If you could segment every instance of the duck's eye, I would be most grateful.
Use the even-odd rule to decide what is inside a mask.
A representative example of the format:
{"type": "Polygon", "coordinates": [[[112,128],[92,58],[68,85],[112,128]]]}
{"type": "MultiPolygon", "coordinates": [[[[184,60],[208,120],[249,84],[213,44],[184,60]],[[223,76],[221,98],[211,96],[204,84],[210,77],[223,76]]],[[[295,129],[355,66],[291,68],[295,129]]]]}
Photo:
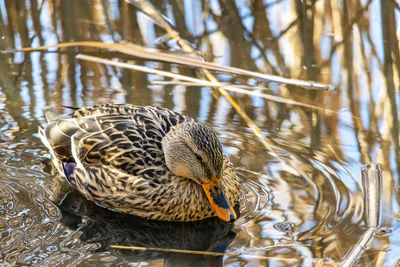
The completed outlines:
{"type": "Polygon", "coordinates": [[[202,161],[202,157],[198,154],[195,154],[196,158],[200,161],[202,161]]]}

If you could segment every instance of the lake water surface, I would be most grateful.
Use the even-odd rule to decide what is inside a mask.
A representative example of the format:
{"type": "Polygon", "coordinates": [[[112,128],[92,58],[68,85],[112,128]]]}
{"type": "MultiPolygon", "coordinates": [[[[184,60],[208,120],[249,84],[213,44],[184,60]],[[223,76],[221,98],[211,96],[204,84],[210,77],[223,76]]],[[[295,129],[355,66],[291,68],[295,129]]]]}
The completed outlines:
{"type": "Polygon", "coordinates": [[[242,76],[212,72],[218,81],[255,87],[255,92],[273,95],[318,107],[312,108],[267,100],[261,97],[230,93],[232,97],[259,128],[268,146],[263,145],[246,122],[223,96],[210,88],[179,83],[158,75],[144,73],[77,59],[76,54],[81,53],[109,59],[117,58],[124,61],[194,77],[199,74],[199,69],[181,65],[149,61],[101,49],[69,48],[30,52],[17,52],[13,50],[74,41],[95,41],[107,43],[128,42],[181,54],[179,45],[173,40],[161,42],[166,32],[135,6],[121,0],[100,1],[56,0],[0,0],[0,137],[0,265],[87,266],[221,266],[312,266],[318,264],[339,264],[353,255],[357,255],[355,261],[358,266],[397,266],[400,262],[400,191],[399,100],[400,72],[400,7],[393,1],[265,1],[217,0],[153,1],[154,9],[167,18],[183,40],[202,53],[205,59],[219,64],[265,73],[335,85],[335,91],[311,90],[242,76]],[[151,222],[105,210],[86,201],[76,194],[70,194],[61,201],[68,189],[52,170],[50,156],[37,133],[38,126],[45,124],[43,108],[52,104],[62,110],[64,106],[80,107],[107,102],[162,106],[192,117],[213,127],[217,132],[225,152],[236,167],[242,183],[240,202],[241,217],[232,225],[222,224],[217,220],[186,224],[174,224],[151,222]],[[378,228],[359,254],[352,254],[370,227],[367,220],[366,188],[362,181],[361,170],[368,163],[379,163],[381,171],[380,205],[378,228]],[[110,245],[125,245],[145,247],[227,252],[225,256],[207,256],[157,251],[130,251],[114,249],[110,245]]]}

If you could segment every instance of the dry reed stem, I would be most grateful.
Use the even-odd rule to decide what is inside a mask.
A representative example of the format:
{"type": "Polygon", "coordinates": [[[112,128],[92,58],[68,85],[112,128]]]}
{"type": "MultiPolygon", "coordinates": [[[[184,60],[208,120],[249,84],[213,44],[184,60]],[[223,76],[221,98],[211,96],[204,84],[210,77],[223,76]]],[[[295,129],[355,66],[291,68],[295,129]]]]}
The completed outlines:
{"type": "MultiPolygon", "coordinates": [[[[151,80],[150,83],[154,85],[161,85],[165,86],[166,85],[180,86],[201,87],[205,85],[197,83],[191,82],[177,81],[170,80],[172,81],[156,80],[151,80]]],[[[233,87],[252,91],[259,90],[264,91],[262,90],[267,90],[268,88],[260,86],[253,86],[247,85],[222,83],[218,82],[219,83],[212,83],[214,87],[221,86],[225,88],[228,87],[233,87]]]]}
{"type": "MultiPolygon", "coordinates": [[[[334,86],[331,84],[323,84],[314,82],[295,79],[284,78],[279,76],[264,74],[265,73],[254,72],[238,68],[225,66],[214,63],[202,61],[193,57],[176,55],[158,50],[144,47],[135,44],[127,43],[105,43],[93,41],[81,41],[79,42],[71,42],[45,46],[40,46],[33,48],[24,48],[14,51],[28,52],[32,51],[47,50],[50,48],[83,47],[87,47],[103,49],[108,49],[128,55],[150,60],[161,61],[195,67],[232,74],[245,76],[255,78],[269,82],[275,82],[281,84],[293,85],[307,89],[320,90],[333,90],[334,86]]],[[[187,51],[190,46],[183,42],[188,47],[184,50],[189,54],[193,55],[194,51],[187,51]]]]}
{"type": "Polygon", "coordinates": [[[128,246],[115,245],[111,245],[111,248],[129,250],[145,251],[149,251],[169,253],[175,253],[188,254],[208,256],[221,256],[240,257],[244,257],[255,258],[261,260],[271,260],[271,259],[283,261],[288,262],[298,262],[299,260],[300,259],[285,258],[281,258],[264,256],[260,255],[244,254],[225,253],[208,251],[185,250],[178,249],[160,248],[150,247],[128,246]]]}
{"type": "Polygon", "coordinates": [[[379,226],[379,219],[381,215],[381,207],[380,196],[382,179],[380,165],[378,164],[369,164],[363,168],[362,173],[363,180],[365,189],[364,194],[364,201],[366,204],[367,220],[367,224],[368,228],[363,234],[357,243],[345,257],[340,266],[343,267],[349,267],[354,265],[356,261],[360,258],[362,254],[367,248],[367,246],[374,237],[378,226],[379,226]]]}
{"type": "Polygon", "coordinates": [[[342,267],[349,267],[354,266],[355,262],[359,259],[362,254],[366,249],[368,244],[374,236],[376,228],[372,227],[365,231],[357,243],[350,252],[346,255],[344,259],[340,265],[342,267]]]}
{"type": "Polygon", "coordinates": [[[362,175],[364,182],[366,190],[366,195],[367,217],[367,223],[368,227],[377,227],[379,224],[379,220],[381,211],[380,207],[381,185],[382,182],[380,164],[368,164],[362,171],[362,175]]]}

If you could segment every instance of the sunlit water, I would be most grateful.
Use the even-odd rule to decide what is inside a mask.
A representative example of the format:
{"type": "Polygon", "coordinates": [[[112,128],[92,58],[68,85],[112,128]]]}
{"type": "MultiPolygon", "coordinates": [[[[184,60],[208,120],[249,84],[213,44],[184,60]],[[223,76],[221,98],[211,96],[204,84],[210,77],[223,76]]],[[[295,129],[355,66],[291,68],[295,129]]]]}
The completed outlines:
{"type": "MultiPolygon", "coordinates": [[[[299,100],[311,99],[314,104],[323,103],[336,113],[328,115],[272,103],[259,98],[234,97],[259,127],[270,144],[270,149],[264,148],[245,123],[222,97],[215,99],[208,88],[154,85],[150,83],[161,77],[75,61],[73,52],[61,53],[0,54],[2,60],[0,81],[0,264],[22,264],[55,265],[144,264],[174,266],[242,265],[309,266],[318,262],[339,262],[350,252],[366,229],[365,206],[360,170],[369,160],[382,163],[384,183],[382,202],[386,205],[380,219],[385,232],[375,238],[359,261],[360,266],[374,261],[389,267],[399,260],[400,228],[396,214],[398,210],[398,184],[396,149],[389,137],[395,130],[388,121],[379,116],[380,112],[391,115],[387,110],[376,109],[377,116],[369,109],[371,105],[384,106],[388,103],[381,88],[390,77],[380,80],[370,76],[367,70],[377,73],[384,68],[375,62],[382,59],[382,46],[375,43],[378,55],[357,70],[354,78],[346,64],[340,64],[340,58],[345,61],[346,52],[329,44],[329,29],[315,29],[316,34],[321,34],[321,44],[308,51],[322,54],[315,64],[299,63],[301,53],[306,54],[306,43],[297,43],[299,36],[310,34],[296,29],[283,36],[280,43],[283,54],[274,46],[265,48],[267,57],[260,56],[258,48],[273,38],[253,25],[266,25],[266,17],[275,38],[296,16],[291,1],[266,5],[263,17],[242,0],[229,8],[238,5],[240,12],[232,13],[216,1],[185,1],[183,22],[175,12],[183,11],[173,4],[159,6],[177,25],[178,31],[192,42],[196,41],[201,48],[213,53],[219,63],[267,72],[287,73],[289,68],[294,77],[315,79],[336,84],[337,91],[332,93],[312,93],[296,88],[283,89],[281,95],[299,100]],[[240,218],[232,225],[223,224],[216,219],[192,224],[174,224],[150,222],[131,216],[116,214],[96,206],[75,194],[63,195],[68,189],[52,170],[48,152],[38,138],[37,127],[44,123],[43,108],[48,105],[81,106],[108,102],[163,106],[192,117],[211,126],[217,131],[225,152],[237,168],[237,173],[243,185],[240,200],[240,218]],[[225,252],[243,255],[218,257],[148,251],[135,252],[112,249],[110,245],[120,245],[225,252]],[[213,14],[205,22],[196,10],[208,3],[213,14]],[[362,85],[355,97],[350,94],[349,83],[362,85]],[[230,20],[230,27],[242,30],[234,32],[219,20],[230,20]],[[285,19],[276,15],[283,10],[291,10],[285,19]],[[204,30],[208,32],[204,41],[199,36],[204,30]],[[249,38],[258,44],[250,45],[249,38]],[[333,56],[328,58],[330,48],[333,56]]],[[[124,2],[112,1],[104,9],[99,0],[84,4],[78,1],[43,2],[40,12],[34,12],[35,1],[0,1],[1,24],[0,28],[1,50],[76,40],[130,40],[153,47],[161,34],[147,18],[124,2]]],[[[357,36],[353,36],[356,59],[361,56],[357,36]]],[[[376,36],[380,26],[372,23],[371,29],[364,32],[376,36]]],[[[334,14],[342,17],[345,7],[333,6],[334,14]]],[[[150,68],[169,68],[167,64],[146,63],[150,68]]],[[[240,78],[229,78],[222,75],[218,77],[233,82],[248,82],[240,78]]],[[[193,74],[193,69],[171,68],[187,75],[193,74]]],[[[377,13],[364,11],[371,21],[376,20],[377,13]]],[[[321,4],[316,6],[316,14],[323,15],[321,4]]],[[[277,86],[271,83],[270,92],[278,93],[277,86]]],[[[370,8],[380,3],[373,1],[370,8]]]]}

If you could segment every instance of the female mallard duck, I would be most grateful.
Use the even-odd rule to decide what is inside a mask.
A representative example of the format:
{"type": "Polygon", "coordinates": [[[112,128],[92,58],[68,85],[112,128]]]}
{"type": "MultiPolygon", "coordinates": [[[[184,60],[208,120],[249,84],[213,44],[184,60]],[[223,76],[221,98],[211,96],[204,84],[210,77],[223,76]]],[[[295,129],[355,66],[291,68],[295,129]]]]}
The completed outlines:
{"type": "Polygon", "coordinates": [[[222,150],[221,145],[214,131],[205,125],[168,109],[148,106],[144,107],[129,105],[103,104],[76,110],[71,117],[56,115],[50,110],[45,111],[48,122],[44,128],[39,128],[39,133],[43,142],[49,149],[53,157],[53,161],[58,170],[69,182],[77,190],[89,200],[113,210],[136,215],[149,219],[169,221],[194,221],[216,216],[225,221],[234,221],[237,216],[232,206],[238,201],[239,185],[233,166],[222,150]]]}

